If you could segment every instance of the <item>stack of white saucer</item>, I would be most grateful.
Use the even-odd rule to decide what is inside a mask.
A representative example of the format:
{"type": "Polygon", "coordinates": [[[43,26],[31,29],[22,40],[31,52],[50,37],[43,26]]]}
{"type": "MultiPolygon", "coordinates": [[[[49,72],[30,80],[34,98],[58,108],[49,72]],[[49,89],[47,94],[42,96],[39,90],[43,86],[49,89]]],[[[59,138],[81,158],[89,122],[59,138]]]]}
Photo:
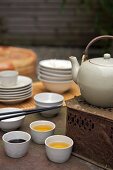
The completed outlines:
{"type": "Polygon", "coordinates": [[[53,59],[49,59],[47,60],[43,60],[39,62],[38,73],[38,79],[43,82],[43,83],[48,90],[54,92],[62,93],[70,89],[72,81],[72,77],[71,68],[72,70],[71,62],[68,60],[53,59]]]}
{"type": "Polygon", "coordinates": [[[16,85],[10,86],[8,88],[8,84],[7,87],[5,86],[0,85],[0,102],[2,102],[8,104],[13,104],[21,102],[31,97],[32,95],[32,79],[28,77],[19,75],[17,81],[16,85]]]}

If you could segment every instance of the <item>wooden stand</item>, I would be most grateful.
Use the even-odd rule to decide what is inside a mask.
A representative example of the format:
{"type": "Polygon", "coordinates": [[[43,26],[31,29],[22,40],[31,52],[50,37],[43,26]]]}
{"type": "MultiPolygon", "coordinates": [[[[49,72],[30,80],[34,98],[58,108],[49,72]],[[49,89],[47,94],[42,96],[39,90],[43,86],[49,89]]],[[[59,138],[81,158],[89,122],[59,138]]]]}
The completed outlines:
{"type": "Polygon", "coordinates": [[[99,166],[105,169],[113,169],[113,108],[109,108],[105,109],[100,107],[93,106],[89,104],[79,97],[66,101],[67,109],[67,122],[66,124],[67,128],[66,132],[67,136],[71,137],[74,141],[73,154],[83,159],[99,166]]]}

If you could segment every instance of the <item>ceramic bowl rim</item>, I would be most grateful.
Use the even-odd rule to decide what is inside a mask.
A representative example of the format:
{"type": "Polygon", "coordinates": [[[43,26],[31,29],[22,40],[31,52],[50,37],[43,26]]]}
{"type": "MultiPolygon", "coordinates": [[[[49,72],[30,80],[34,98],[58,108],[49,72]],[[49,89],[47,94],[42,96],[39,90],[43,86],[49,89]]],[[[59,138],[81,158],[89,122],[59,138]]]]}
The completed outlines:
{"type": "Polygon", "coordinates": [[[34,99],[37,104],[38,104],[38,102],[43,105],[44,104],[56,104],[60,102],[63,102],[64,98],[63,95],[56,93],[52,92],[54,93],[50,92],[41,92],[43,93],[39,93],[34,96],[34,99]],[[58,97],[62,99],[59,100],[54,102],[50,101],[52,102],[44,102],[40,101],[40,99],[37,100],[37,95],[39,99],[41,95],[47,95],[45,96],[49,95],[47,96],[52,95],[60,96],[58,97]]]}
{"type": "Polygon", "coordinates": [[[61,81],[54,81],[46,80],[39,77],[41,76],[38,76],[38,79],[43,82],[47,83],[56,84],[56,83],[59,84],[65,84],[68,83],[66,84],[73,82],[73,80],[61,81]]]}
{"type": "MultiPolygon", "coordinates": [[[[48,107],[46,104],[46,106],[42,104],[40,104],[36,102],[35,101],[36,106],[44,108],[55,107],[61,108],[59,107],[63,106],[63,102],[60,104],[52,106],[49,105],[48,107]]],[[[54,104],[54,103],[53,102],[53,104],[54,104]]]]}
{"type": "Polygon", "coordinates": [[[21,145],[30,141],[31,139],[31,135],[28,133],[24,131],[12,131],[5,133],[2,137],[2,139],[5,143],[13,145],[14,144],[16,145],[17,144],[21,145]],[[10,133],[16,133],[14,132],[19,133],[17,132],[24,133],[27,135],[28,135],[29,138],[24,142],[21,143],[11,143],[4,139],[4,137],[10,133]]]}
{"type": "Polygon", "coordinates": [[[53,69],[58,70],[70,70],[72,67],[71,68],[71,63],[70,60],[62,59],[44,59],[46,60],[41,60],[39,63],[39,64],[41,67],[53,69]],[[50,61],[55,62],[55,60],[58,64],[58,62],[62,62],[63,64],[63,61],[65,65],[65,63],[69,63],[70,65],[70,66],[67,67],[69,68],[61,68],[55,67],[57,68],[51,67],[51,66],[46,64],[45,66],[45,62],[46,63],[50,62],[48,61],[52,62],[50,61]]]}
{"type": "Polygon", "coordinates": [[[45,146],[49,147],[50,149],[59,150],[65,150],[72,147],[74,143],[72,139],[69,137],[65,135],[53,135],[48,137],[47,137],[45,141],[45,146]],[[50,138],[57,136],[55,137],[61,137],[62,136],[68,138],[71,142],[71,143],[68,147],[62,148],[56,148],[52,147],[47,144],[47,140],[50,138]]]}
{"type": "Polygon", "coordinates": [[[47,133],[55,129],[56,127],[55,123],[51,121],[45,120],[39,120],[31,122],[29,126],[31,130],[36,132],[39,133],[47,133]],[[37,122],[48,122],[49,124],[49,122],[53,124],[53,128],[51,130],[43,131],[38,131],[32,128],[32,124],[36,123],[37,122]]]}
{"type": "Polygon", "coordinates": [[[15,76],[18,76],[18,71],[14,70],[3,70],[5,71],[0,71],[0,77],[4,78],[8,78],[13,77],[15,78],[15,76]],[[8,72],[8,76],[7,74],[8,72]],[[9,75],[9,73],[10,73],[10,74],[9,75]]]}

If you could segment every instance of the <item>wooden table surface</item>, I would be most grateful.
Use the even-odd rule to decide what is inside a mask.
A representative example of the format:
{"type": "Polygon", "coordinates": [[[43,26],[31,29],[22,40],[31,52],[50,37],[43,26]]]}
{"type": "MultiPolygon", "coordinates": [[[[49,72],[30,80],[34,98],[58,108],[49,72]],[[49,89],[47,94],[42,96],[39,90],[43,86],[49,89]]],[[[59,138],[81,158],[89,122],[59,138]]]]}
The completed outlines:
{"type": "MultiPolygon", "coordinates": [[[[90,163],[84,161],[74,156],[70,156],[72,157],[65,163],[61,164],[54,163],[48,160],[45,153],[45,146],[36,144],[35,144],[32,140],[30,145],[29,152],[23,157],[18,159],[14,159],[7,156],[4,151],[2,139],[2,134],[3,136],[4,132],[0,131],[0,170],[102,170],[102,169],[90,163]]],[[[38,114],[37,114],[26,116],[25,120],[22,126],[19,130],[25,131],[29,133],[30,133],[29,129],[29,125],[32,121],[44,119],[42,120],[48,120],[53,121],[56,125],[55,135],[56,134],[65,134],[66,128],[66,108],[64,105],[61,110],[58,116],[51,118],[45,118],[38,114]]],[[[71,90],[62,95],[64,95],[65,100],[72,98],[80,94],[79,89],[77,85],[73,84],[71,90]]],[[[10,107],[13,106],[11,107],[27,108],[31,108],[35,107],[34,103],[33,98],[19,104],[14,105],[10,105],[10,107]]],[[[46,91],[46,90],[42,84],[43,83],[38,82],[34,82],[36,83],[33,83],[33,95],[36,95],[34,94],[42,92],[46,91]]],[[[5,105],[1,103],[0,104],[0,108],[5,107],[9,107],[9,105],[5,105]]]]}

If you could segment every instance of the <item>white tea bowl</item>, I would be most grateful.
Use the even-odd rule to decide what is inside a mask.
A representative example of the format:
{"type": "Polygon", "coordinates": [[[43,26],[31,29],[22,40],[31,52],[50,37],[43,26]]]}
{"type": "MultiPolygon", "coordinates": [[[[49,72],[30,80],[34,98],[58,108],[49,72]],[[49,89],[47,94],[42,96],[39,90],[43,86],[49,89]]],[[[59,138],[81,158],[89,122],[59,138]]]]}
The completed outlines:
{"type": "MultiPolygon", "coordinates": [[[[7,119],[0,121],[0,128],[4,131],[8,131],[15,130],[21,126],[24,120],[25,116],[25,115],[17,117],[16,117],[8,119],[7,119]]],[[[17,111],[21,111],[23,109],[8,107],[4,108],[2,108],[0,109],[0,113],[11,112],[17,111]]]]}
{"type": "Polygon", "coordinates": [[[48,137],[45,141],[46,152],[48,159],[52,161],[57,163],[61,163],[65,162],[70,158],[72,150],[73,144],[73,140],[70,138],[66,136],[62,135],[55,135],[48,137]],[[58,144],[58,142],[63,143],[63,142],[67,144],[68,144],[68,146],[63,148],[61,147],[57,147],[57,148],[50,145],[50,144],[55,143],[57,142],[58,144]]]}
{"type": "Polygon", "coordinates": [[[35,95],[34,98],[34,99],[38,106],[39,105],[45,107],[51,107],[55,106],[60,105],[63,103],[64,97],[61,95],[57,93],[46,92],[44,93],[40,93],[35,95]]]}
{"type": "Polygon", "coordinates": [[[54,109],[41,112],[40,114],[45,117],[51,117],[55,116],[60,113],[60,110],[63,103],[64,97],[61,95],[56,93],[52,93],[44,92],[46,93],[41,93],[37,94],[34,96],[35,104],[38,108],[42,108],[57,107],[57,106],[59,107],[54,109]]]}
{"type": "Polygon", "coordinates": [[[6,153],[9,157],[15,158],[19,158],[24,156],[28,151],[29,146],[31,137],[30,134],[27,133],[22,131],[10,131],[12,132],[5,133],[2,138],[4,144],[4,148],[6,153]],[[24,142],[18,143],[13,143],[12,141],[12,143],[9,141],[17,140],[21,140],[19,139],[24,140],[24,142]]]}
{"type": "Polygon", "coordinates": [[[32,138],[34,142],[40,144],[44,144],[46,138],[54,134],[55,127],[56,127],[54,123],[50,121],[42,120],[38,120],[40,121],[35,121],[30,124],[30,129],[32,138]],[[33,128],[40,125],[47,125],[51,126],[51,130],[39,131],[41,130],[36,130],[33,128]]]}
{"type": "Polygon", "coordinates": [[[67,91],[71,88],[72,82],[72,80],[64,81],[52,81],[44,79],[42,79],[39,75],[38,78],[44,85],[46,89],[52,92],[59,93],[63,93],[67,91]]]}
{"type": "Polygon", "coordinates": [[[6,87],[8,87],[15,86],[17,82],[18,76],[18,72],[14,70],[6,70],[4,71],[0,71],[0,85],[6,87]]]}

